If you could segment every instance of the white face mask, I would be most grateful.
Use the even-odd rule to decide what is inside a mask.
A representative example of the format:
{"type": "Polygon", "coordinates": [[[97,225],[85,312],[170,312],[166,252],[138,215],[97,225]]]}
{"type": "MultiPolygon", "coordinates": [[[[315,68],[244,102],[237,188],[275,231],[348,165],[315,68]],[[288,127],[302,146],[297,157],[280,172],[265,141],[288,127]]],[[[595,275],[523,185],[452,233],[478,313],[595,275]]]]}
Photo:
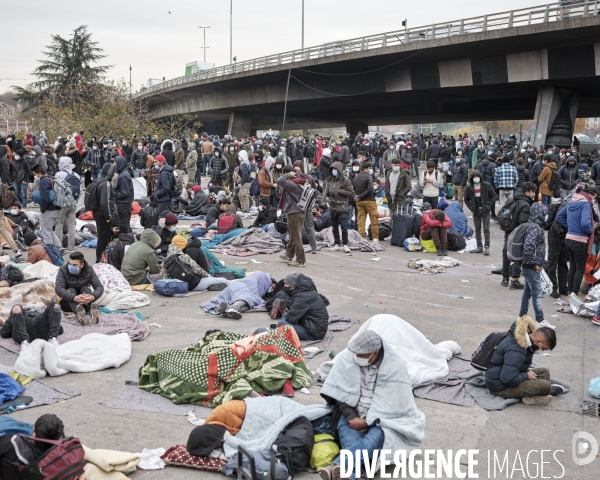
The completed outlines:
{"type": "Polygon", "coordinates": [[[400,171],[400,167],[398,166],[394,166],[393,169],[394,172],[398,172],[400,171]]]}
{"type": "Polygon", "coordinates": [[[370,174],[368,175],[373,175],[373,171],[374,173],[373,169],[369,169],[368,173],[370,174]]]}
{"type": "Polygon", "coordinates": [[[282,169],[283,165],[281,164],[277,164],[274,166],[278,169],[282,169]]]}
{"type": "Polygon", "coordinates": [[[234,152],[235,150],[235,148],[231,147],[229,150],[230,152],[234,152]]]}
{"type": "Polygon", "coordinates": [[[10,210],[12,215],[17,215],[19,213],[18,209],[12,209],[10,210]]]}
{"type": "Polygon", "coordinates": [[[355,167],[353,167],[353,171],[356,172],[360,171],[359,170],[359,167],[357,166],[355,167]]]}
{"type": "Polygon", "coordinates": [[[365,367],[370,365],[370,360],[372,355],[368,358],[362,358],[358,357],[355,353],[354,358],[355,363],[361,367],[365,367]]]}
{"type": "Polygon", "coordinates": [[[335,169],[332,170],[332,174],[334,177],[338,176],[338,171],[335,169]]]}
{"type": "Polygon", "coordinates": [[[141,151],[143,147],[141,146],[139,146],[137,147],[139,151],[141,151]]]}
{"type": "Polygon", "coordinates": [[[97,146],[93,146],[92,148],[93,150],[97,150],[97,146]]]}
{"type": "Polygon", "coordinates": [[[474,179],[473,177],[473,182],[476,183],[480,183],[480,178],[476,177],[474,179]]]}

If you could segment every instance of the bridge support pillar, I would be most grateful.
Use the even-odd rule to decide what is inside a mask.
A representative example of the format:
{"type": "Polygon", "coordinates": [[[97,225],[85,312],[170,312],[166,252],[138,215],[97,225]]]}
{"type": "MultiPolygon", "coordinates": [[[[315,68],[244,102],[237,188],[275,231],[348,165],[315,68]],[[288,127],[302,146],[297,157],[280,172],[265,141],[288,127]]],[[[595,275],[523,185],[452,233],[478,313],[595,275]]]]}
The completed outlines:
{"type": "Polygon", "coordinates": [[[227,134],[232,136],[236,138],[245,137],[252,134],[252,128],[251,130],[252,122],[253,118],[251,114],[236,112],[231,112],[230,114],[229,123],[228,127],[227,134]]]}
{"type": "Polygon", "coordinates": [[[535,114],[531,132],[531,140],[536,147],[543,144],[547,146],[555,145],[561,148],[568,148],[571,146],[578,107],[579,93],[578,91],[553,87],[541,87],[538,92],[535,114]]]}
{"type": "Polygon", "coordinates": [[[356,122],[347,122],[346,125],[346,129],[349,134],[354,138],[358,133],[360,130],[364,136],[369,132],[368,126],[366,123],[356,122]]]}

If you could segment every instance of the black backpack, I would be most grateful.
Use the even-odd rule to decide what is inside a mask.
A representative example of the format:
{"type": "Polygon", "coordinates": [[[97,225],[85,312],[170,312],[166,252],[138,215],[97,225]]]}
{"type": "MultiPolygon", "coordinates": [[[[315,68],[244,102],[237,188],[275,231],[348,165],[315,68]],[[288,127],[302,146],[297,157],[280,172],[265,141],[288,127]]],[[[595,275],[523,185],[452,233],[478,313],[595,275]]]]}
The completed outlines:
{"type": "Polygon", "coordinates": [[[458,232],[451,230],[447,232],[448,244],[448,249],[452,251],[458,251],[463,250],[466,246],[466,240],[458,232]]]}
{"type": "Polygon", "coordinates": [[[513,200],[503,206],[498,215],[498,222],[501,230],[508,232],[512,232],[517,226],[519,217],[520,209],[519,200],[513,200]]]}
{"type": "Polygon", "coordinates": [[[311,422],[305,416],[300,416],[286,427],[278,437],[272,448],[276,452],[276,457],[284,462],[287,466],[291,476],[293,478],[296,472],[304,469],[309,463],[311,457],[314,444],[314,431],[311,422]]]}
{"type": "Polygon", "coordinates": [[[552,171],[552,175],[550,179],[548,184],[548,188],[553,191],[554,191],[560,188],[560,183],[561,179],[560,175],[556,169],[552,171]]]}
{"type": "Polygon", "coordinates": [[[314,158],[315,150],[314,145],[311,143],[307,143],[306,148],[306,157],[310,160],[312,160],[314,158]]]}
{"type": "Polygon", "coordinates": [[[163,265],[164,268],[170,277],[188,283],[188,291],[192,290],[199,284],[201,277],[195,273],[191,267],[185,263],[176,255],[173,255],[166,258],[163,265]]]}
{"type": "Polygon", "coordinates": [[[486,371],[489,367],[491,363],[491,357],[501,341],[510,334],[507,332],[493,332],[486,337],[478,346],[473,353],[471,364],[475,369],[482,371],[486,371]]]}
{"type": "Polygon", "coordinates": [[[99,194],[99,184],[106,180],[103,178],[97,179],[88,186],[85,191],[84,205],[87,211],[98,211],[100,203],[99,194]]]}
{"type": "Polygon", "coordinates": [[[181,196],[183,191],[182,180],[178,175],[174,173],[173,176],[173,181],[169,193],[172,199],[173,198],[177,198],[181,196]]]}
{"type": "Polygon", "coordinates": [[[50,157],[46,157],[47,165],[47,173],[50,177],[51,176],[55,175],[57,170],[56,166],[56,162],[51,158],[50,157]]]}

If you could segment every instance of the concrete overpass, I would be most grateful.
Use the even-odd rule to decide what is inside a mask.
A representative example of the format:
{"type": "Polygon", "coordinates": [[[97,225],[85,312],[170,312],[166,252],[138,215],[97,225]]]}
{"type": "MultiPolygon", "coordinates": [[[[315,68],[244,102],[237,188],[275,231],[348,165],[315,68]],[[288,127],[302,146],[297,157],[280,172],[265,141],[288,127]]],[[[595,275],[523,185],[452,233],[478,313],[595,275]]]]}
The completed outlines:
{"type": "Polygon", "coordinates": [[[135,98],[148,100],[152,118],[192,113],[203,122],[208,132],[244,136],[260,129],[281,129],[284,119],[286,129],[346,126],[349,132],[366,131],[370,125],[535,118],[532,139],[537,143],[569,144],[576,117],[600,116],[600,6],[596,0],[568,6],[553,4],[416,28],[318,46],[224,66],[167,81],[137,94],[135,98]]]}

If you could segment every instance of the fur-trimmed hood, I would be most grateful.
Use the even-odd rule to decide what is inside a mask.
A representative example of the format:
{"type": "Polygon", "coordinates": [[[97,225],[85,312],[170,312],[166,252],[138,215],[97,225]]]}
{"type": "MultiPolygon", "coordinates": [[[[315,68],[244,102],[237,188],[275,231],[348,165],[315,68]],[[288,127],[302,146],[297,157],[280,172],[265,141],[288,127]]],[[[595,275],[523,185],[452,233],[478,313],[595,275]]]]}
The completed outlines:
{"type": "Polygon", "coordinates": [[[515,340],[520,347],[527,349],[531,344],[530,339],[528,342],[528,335],[534,332],[538,327],[538,323],[531,317],[527,315],[524,315],[517,320],[511,327],[509,331],[514,336],[515,340]]]}

